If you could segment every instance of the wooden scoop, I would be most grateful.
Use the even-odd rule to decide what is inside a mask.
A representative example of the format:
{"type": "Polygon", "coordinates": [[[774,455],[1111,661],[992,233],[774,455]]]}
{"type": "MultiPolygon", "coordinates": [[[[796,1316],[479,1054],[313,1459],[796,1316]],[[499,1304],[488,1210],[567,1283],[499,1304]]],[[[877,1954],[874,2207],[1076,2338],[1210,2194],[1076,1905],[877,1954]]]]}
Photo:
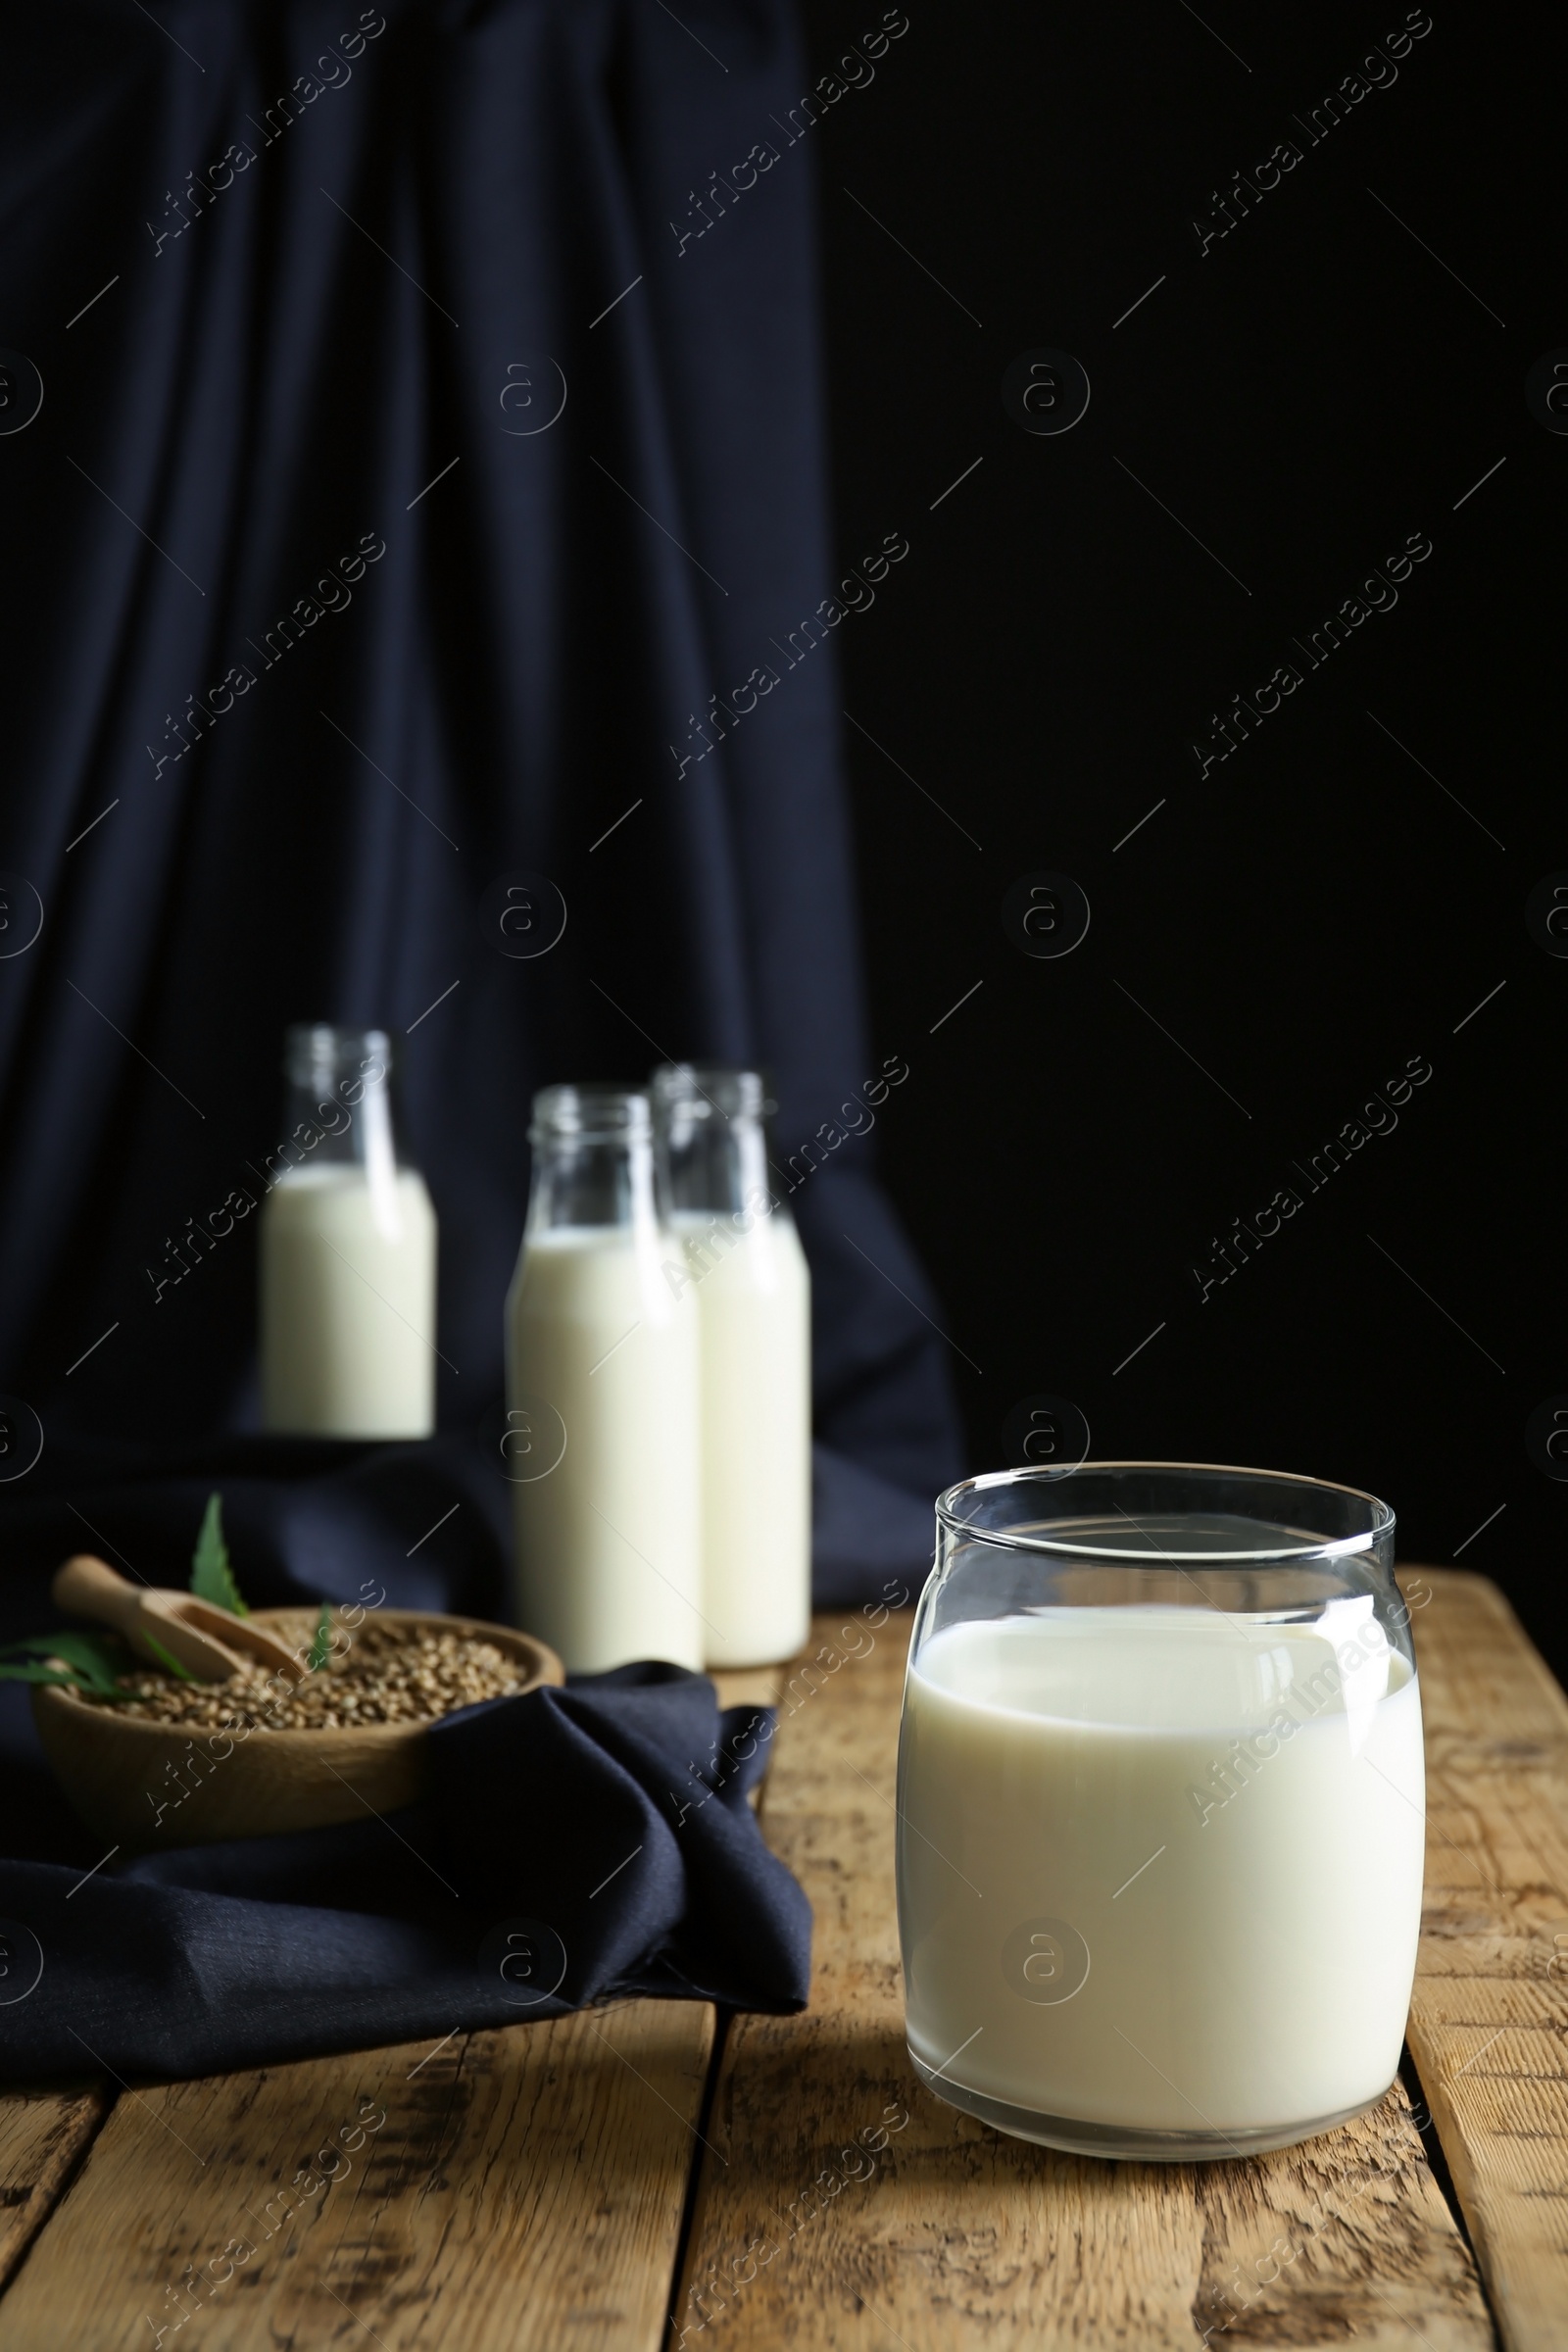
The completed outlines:
{"type": "Polygon", "coordinates": [[[70,1557],[53,1579],[52,1597],[63,1610],[106,1624],[123,1636],[140,1655],[155,1665],[165,1665],[154,1642],[200,1682],[223,1682],[250,1664],[262,1664],[299,1681],[304,1679],[305,1666],[275,1635],[185,1592],[168,1589],[135,1588],[99,1558],[83,1554],[70,1557]]]}

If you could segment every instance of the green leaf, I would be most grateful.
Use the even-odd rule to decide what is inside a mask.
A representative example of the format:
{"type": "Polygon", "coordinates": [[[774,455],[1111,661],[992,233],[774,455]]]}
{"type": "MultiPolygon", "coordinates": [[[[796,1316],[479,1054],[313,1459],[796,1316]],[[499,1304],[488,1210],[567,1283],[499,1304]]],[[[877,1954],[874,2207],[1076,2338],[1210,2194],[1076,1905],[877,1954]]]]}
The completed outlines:
{"type": "Polygon", "coordinates": [[[191,1673],[142,1625],[138,1629],[138,1638],[155,1655],[167,1671],[184,1683],[193,1685],[200,1682],[201,1678],[191,1673]]]}
{"type": "Polygon", "coordinates": [[[122,1701],[131,1695],[120,1688],[118,1677],[135,1663],[122,1643],[112,1635],[71,1629],[60,1632],[26,1637],[0,1649],[0,1678],[70,1686],[103,1698],[122,1701]]]}
{"type": "Polygon", "coordinates": [[[193,1557],[189,1590],[199,1598],[241,1618],[251,1614],[237,1588],[221,1528],[220,1495],[215,1492],[209,1498],[193,1557]]]}
{"type": "Polygon", "coordinates": [[[87,1682],[70,1668],[52,1666],[40,1659],[27,1663],[0,1662],[0,1681],[15,1680],[33,1685],[66,1687],[87,1691],[93,1696],[124,1702],[133,1694],[115,1687],[105,1690],[87,1682]]]}
{"type": "Polygon", "coordinates": [[[307,1661],[307,1671],[314,1673],[323,1668],[331,1655],[332,1623],[330,1605],[323,1601],[318,1623],[307,1661]]]}
{"type": "Polygon", "coordinates": [[[114,1688],[117,1676],[132,1663],[129,1652],[116,1636],[77,1629],[25,1637],[0,1650],[0,1658],[59,1658],[84,1678],[107,1690],[114,1688]]]}
{"type": "Polygon", "coordinates": [[[117,1664],[122,1666],[128,1653],[115,1636],[76,1629],[66,1630],[24,1637],[0,1649],[0,1657],[10,1657],[20,1652],[39,1656],[53,1654],[88,1668],[98,1667],[111,1675],[117,1664]]]}

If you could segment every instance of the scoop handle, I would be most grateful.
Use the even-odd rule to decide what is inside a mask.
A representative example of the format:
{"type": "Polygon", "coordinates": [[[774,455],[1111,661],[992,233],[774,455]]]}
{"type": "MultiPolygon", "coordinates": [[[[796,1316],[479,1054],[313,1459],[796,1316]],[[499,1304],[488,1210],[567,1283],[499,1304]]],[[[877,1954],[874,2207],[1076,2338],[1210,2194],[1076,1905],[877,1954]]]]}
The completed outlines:
{"type": "Polygon", "coordinates": [[[141,1592],[98,1557],[80,1553],[68,1559],[55,1575],[51,1590],[56,1604],[67,1612],[104,1623],[129,1638],[134,1634],[141,1606],[141,1592]]]}

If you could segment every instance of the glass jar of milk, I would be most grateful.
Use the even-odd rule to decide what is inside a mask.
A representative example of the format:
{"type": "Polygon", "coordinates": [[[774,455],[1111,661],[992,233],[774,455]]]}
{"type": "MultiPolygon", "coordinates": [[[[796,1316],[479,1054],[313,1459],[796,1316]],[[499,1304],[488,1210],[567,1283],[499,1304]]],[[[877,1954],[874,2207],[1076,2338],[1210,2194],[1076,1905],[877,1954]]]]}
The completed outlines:
{"type": "Polygon", "coordinates": [[[285,1069],[289,1085],[288,1139],[267,1163],[273,1177],[261,1219],[261,1343],[263,1424],[268,1431],[340,1438],[423,1439],[434,1431],[437,1222],[423,1178],[403,1153],[396,1131],[390,1088],[392,1053],[386,1032],[309,1024],[287,1030],[285,1069]]]}
{"type": "Polygon", "coordinates": [[[769,1192],[764,1117],[772,1107],[757,1071],[683,1064],[662,1066],[653,1075],[657,1177],[663,1212],[682,1249],[674,1282],[694,1298],[700,1326],[702,1362],[702,1481],[706,1663],[712,1668],[749,1666],[792,1657],[806,1642],[810,1613],[810,1400],[809,1276],[793,1219],[769,1192]]]}
{"type": "Polygon", "coordinates": [[[938,1565],[923,1593],[910,1651],[900,1757],[898,1882],[908,2042],[917,2070],[936,2094],[1004,2132],[1081,2153],[1143,2159],[1220,2158],[1282,2146],[1346,2120],[1385,2092],[1398,2065],[1416,1957],[1423,1872],[1424,1786],[1420,1702],[1406,1611],[1393,1579],[1394,1513],[1369,1494],[1263,1472],[1176,1465],[1088,1463],[1074,1472],[1023,1471],[966,1481],[938,1501],[938,1565]]]}
{"type": "Polygon", "coordinates": [[[701,1670],[705,1659],[700,1470],[700,1336],[696,1305],[669,1268],[680,1247],[661,1225],[656,1210],[650,1106],[645,1095],[606,1086],[557,1086],[535,1096],[531,1131],[533,1177],[525,1232],[506,1309],[509,1428],[527,1446],[547,1428],[553,1439],[514,1480],[514,1621],[552,1645],[570,1671],[593,1672],[651,1657],[701,1670]]]}

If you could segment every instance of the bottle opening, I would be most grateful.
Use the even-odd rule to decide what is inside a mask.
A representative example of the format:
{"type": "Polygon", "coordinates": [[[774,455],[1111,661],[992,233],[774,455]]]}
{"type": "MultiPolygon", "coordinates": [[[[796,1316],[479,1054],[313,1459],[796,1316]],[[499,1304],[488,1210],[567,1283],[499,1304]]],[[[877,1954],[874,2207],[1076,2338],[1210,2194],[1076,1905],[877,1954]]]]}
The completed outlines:
{"type": "Polygon", "coordinates": [[[769,1118],[776,1110],[763,1074],[757,1070],[695,1063],[662,1064],[654,1071],[650,1087],[656,1116],[663,1123],[692,1125],[709,1118],[769,1118]]]}
{"type": "Polygon", "coordinates": [[[343,1077],[364,1078],[372,1085],[380,1082],[390,1074],[393,1056],[389,1034],[380,1028],[347,1028],[324,1023],[291,1024],[285,1031],[284,1072],[292,1086],[324,1095],[343,1077]]]}
{"type": "Polygon", "coordinates": [[[530,1141],[538,1145],[568,1137],[589,1140],[645,1140],[651,1133],[650,1103],[646,1095],[612,1084],[590,1083],[582,1085],[559,1085],[540,1090],[533,1098],[530,1141]]]}

